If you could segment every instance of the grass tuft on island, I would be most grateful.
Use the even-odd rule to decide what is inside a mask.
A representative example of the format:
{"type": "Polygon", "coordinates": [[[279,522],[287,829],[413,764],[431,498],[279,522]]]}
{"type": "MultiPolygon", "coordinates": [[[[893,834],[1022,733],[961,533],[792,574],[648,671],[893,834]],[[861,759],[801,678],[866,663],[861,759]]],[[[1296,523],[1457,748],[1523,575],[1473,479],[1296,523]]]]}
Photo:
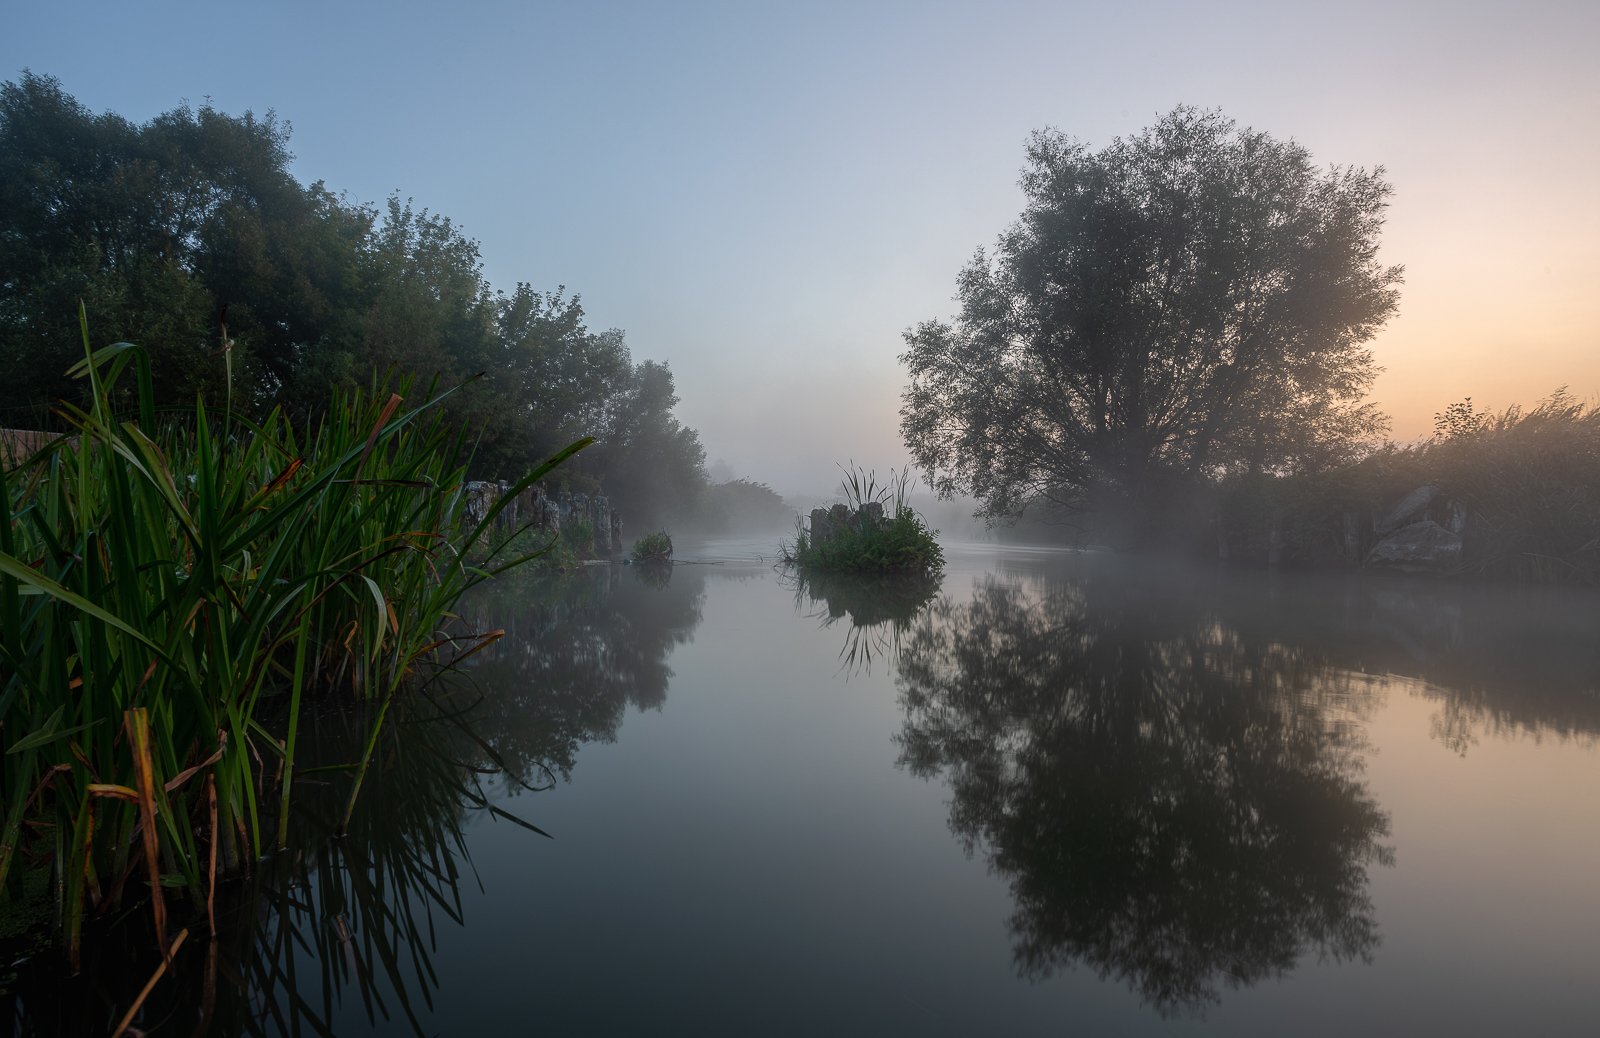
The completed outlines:
{"type": "Polygon", "coordinates": [[[795,541],[783,545],[783,560],[803,573],[832,574],[836,573],[934,575],[942,571],[944,559],[934,531],[909,505],[910,470],[903,469],[881,482],[873,471],[860,469],[852,461],[841,484],[842,502],[827,510],[814,510],[809,528],[797,516],[795,541]]]}

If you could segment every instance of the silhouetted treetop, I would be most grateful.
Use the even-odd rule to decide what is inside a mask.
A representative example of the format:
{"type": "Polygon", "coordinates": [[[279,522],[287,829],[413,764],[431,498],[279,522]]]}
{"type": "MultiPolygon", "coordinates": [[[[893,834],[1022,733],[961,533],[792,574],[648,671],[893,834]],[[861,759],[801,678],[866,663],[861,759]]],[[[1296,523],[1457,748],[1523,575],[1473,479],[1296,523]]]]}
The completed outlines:
{"type": "Polygon", "coordinates": [[[1340,462],[1385,420],[1362,399],[1377,370],[1365,345],[1396,310],[1402,268],[1378,262],[1378,238],[1390,189],[1380,168],[1317,167],[1303,146],[1239,126],[1219,113],[1181,106],[1138,135],[1116,139],[1099,151],[1052,129],[1031,136],[1021,183],[1028,202],[1019,220],[963,270],[957,282],[960,311],[953,322],[927,321],[906,332],[908,380],[901,412],[905,442],[940,492],[973,494],[990,516],[1013,516],[1040,501],[1075,510],[1117,506],[1149,507],[1164,485],[1189,484],[1229,472],[1306,470],[1340,462]]]}

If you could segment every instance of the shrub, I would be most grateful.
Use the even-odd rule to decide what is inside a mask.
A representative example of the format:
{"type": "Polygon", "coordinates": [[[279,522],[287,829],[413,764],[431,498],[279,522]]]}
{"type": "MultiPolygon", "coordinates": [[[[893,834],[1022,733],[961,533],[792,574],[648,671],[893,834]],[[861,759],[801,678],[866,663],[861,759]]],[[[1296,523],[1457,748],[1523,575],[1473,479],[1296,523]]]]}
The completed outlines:
{"type": "Polygon", "coordinates": [[[935,574],[942,570],[944,556],[933,531],[907,503],[910,478],[908,469],[893,474],[882,483],[873,472],[861,470],[852,462],[840,487],[847,503],[834,506],[825,537],[819,530],[806,531],[798,521],[795,542],[783,547],[784,560],[806,572],[935,574]]]}
{"type": "Polygon", "coordinates": [[[643,563],[658,562],[670,562],[673,554],[673,547],[670,536],[663,530],[640,537],[633,546],[631,554],[634,561],[643,563]]]}
{"type": "Polygon", "coordinates": [[[1238,554],[1259,556],[1274,524],[1282,536],[1285,561],[1315,564],[1349,560],[1339,541],[1348,536],[1344,517],[1349,513],[1361,530],[1361,552],[1370,548],[1374,535],[1368,520],[1382,515],[1402,496],[1423,485],[1437,486],[1440,500],[1454,503],[1466,512],[1461,570],[1490,577],[1545,582],[1600,582],[1600,407],[1586,405],[1559,391],[1529,410],[1514,406],[1498,414],[1476,411],[1468,399],[1437,415],[1434,438],[1412,447],[1386,445],[1352,466],[1288,477],[1264,475],[1232,478],[1219,488],[1219,511],[1228,537],[1238,554]]]}

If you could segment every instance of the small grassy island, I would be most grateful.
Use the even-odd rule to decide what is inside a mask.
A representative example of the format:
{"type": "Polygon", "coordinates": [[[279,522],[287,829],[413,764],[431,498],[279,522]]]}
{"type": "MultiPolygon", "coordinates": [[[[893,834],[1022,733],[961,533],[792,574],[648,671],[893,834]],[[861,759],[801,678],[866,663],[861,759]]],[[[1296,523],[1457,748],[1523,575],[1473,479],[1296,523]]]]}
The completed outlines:
{"type": "Polygon", "coordinates": [[[784,560],[802,573],[935,575],[943,569],[943,554],[933,532],[907,502],[909,470],[903,470],[881,484],[874,473],[860,470],[851,464],[840,487],[846,501],[812,511],[808,529],[798,517],[795,541],[784,547],[784,560]]]}

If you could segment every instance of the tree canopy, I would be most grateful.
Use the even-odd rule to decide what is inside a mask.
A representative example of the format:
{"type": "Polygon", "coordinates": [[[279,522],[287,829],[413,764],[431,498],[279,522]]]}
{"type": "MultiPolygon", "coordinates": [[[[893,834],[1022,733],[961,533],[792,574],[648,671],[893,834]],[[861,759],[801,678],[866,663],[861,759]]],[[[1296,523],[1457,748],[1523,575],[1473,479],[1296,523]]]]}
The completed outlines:
{"type": "Polygon", "coordinates": [[[455,420],[479,433],[474,469],[486,478],[515,478],[565,444],[589,434],[599,442],[560,475],[605,490],[631,521],[661,522],[689,510],[705,481],[699,436],[672,414],[677,402],[671,369],[658,362],[635,363],[621,330],[590,331],[578,296],[519,284],[507,295],[484,279],[478,244],[449,219],[394,196],[380,206],[354,202],[317,182],[303,186],[292,173],[288,126],[274,116],[234,115],[184,104],[143,124],[89,111],[50,77],[27,73],[0,86],[0,387],[0,427],[47,428],[55,401],[83,392],[64,372],[83,355],[77,310],[83,302],[95,345],[127,339],[148,350],[163,403],[192,403],[197,393],[217,401],[227,391],[222,338],[224,321],[231,344],[233,403],[249,413],[280,405],[302,419],[320,414],[336,386],[362,384],[390,370],[453,383],[481,373],[483,377],[447,402],[455,420]]]}
{"type": "Polygon", "coordinates": [[[942,494],[971,493],[989,518],[1012,517],[1041,502],[1076,512],[1115,506],[1150,509],[1165,489],[1242,471],[1300,471],[1339,463],[1386,422],[1363,397],[1377,371],[1366,345],[1395,311],[1403,269],[1378,261],[1378,239],[1390,190],[1381,168],[1317,167],[1301,145],[1238,126],[1218,112],[1179,107],[1136,136],[1116,139],[1098,152],[1053,129],[1032,134],[1021,182],[1027,202],[1020,219],[1001,235],[992,253],[980,249],[958,278],[959,313],[953,322],[927,321],[907,331],[901,431],[915,460],[942,494]]]}

